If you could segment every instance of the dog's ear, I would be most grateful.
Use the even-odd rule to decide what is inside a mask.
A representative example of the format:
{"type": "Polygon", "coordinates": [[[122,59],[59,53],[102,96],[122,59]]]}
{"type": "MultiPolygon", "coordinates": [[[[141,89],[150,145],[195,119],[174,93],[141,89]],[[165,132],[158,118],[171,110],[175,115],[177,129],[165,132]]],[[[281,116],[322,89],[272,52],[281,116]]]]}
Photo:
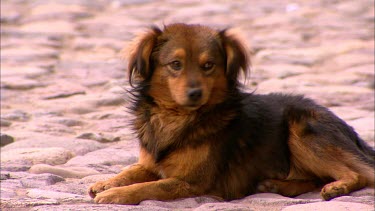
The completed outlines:
{"type": "Polygon", "coordinates": [[[245,78],[246,78],[250,64],[250,62],[247,49],[240,40],[241,40],[235,32],[231,30],[226,30],[219,31],[219,35],[225,52],[226,60],[226,71],[227,75],[233,82],[237,82],[240,72],[243,71],[245,78]]]}
{"type": "Polygon", "coordinates": [[[128,70],[129,82],[131,86],[134,80],[144,80],[148,78],[151,74],[150,69],[150,59],[152,51],[155,46],[158,37],[162,32],[158,27],[154,26],[144,34],[138,37],[134,42],[131,47],[131,51],[130,56],[128,62],[128,70]]]}

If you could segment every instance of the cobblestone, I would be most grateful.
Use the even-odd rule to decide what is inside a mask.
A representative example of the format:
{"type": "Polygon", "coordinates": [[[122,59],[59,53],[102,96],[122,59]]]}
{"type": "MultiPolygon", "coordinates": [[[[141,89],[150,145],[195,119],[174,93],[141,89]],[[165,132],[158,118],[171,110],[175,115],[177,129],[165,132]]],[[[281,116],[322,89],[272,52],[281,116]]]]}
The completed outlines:
{"type": "Polygon", "coordinates": [[[260,93],[280,92],[305,95],[328,107],[349,123],[370,145],[374,146],[374,3],[367,0],[325,0],[309,1],[301,0],[287,1],[281,0],[267,1],[255,0],[221,1],[213,0],[201,1],[197,0],[183,1],[166,0],[162,1],[140,0],[58,0],[54,1],[40,0],[1,0],[1,166],[1,210],[235,210],[325,210],[329,209],[370,210],[374,208],[374,189],[367,188],[328,202],[322,201],[316,191],[293,198],[284,197],[274,194],[256,194],[242,199],[224,203],[207,197],[201,197],[177,200],[172,202],[144,201],[139,206],[97,205],[87,196],[87,189],[91,183],[112,176],[138,159],[137,142],[128,126],[130,118],[124,108],[130,100],[126,98],[126,61],[122,60],[122,47],[127,48],[132,38],[154,23],[159,26],[175,22],[198,23],[221,29],[228,27],[240,28],[252,54],[252,74],[246,85],[248,90],[260,93]]]}

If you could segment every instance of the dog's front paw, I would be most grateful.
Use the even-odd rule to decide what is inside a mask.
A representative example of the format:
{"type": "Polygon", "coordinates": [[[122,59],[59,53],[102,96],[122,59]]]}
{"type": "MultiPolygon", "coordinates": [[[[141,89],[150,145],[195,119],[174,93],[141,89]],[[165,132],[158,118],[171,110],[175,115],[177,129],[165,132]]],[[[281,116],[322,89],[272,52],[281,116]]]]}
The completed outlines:
{"type": "Polygon", "coordinates": [[[90,196],[90,197],[95,198],[97,194],[104,191],[109,189],[113,187],[116,187],[112,182],[107,180],[108,181],[100,181],[95,183],[95,184],[90,187],[88,192],[90,196]]]}
{"type": "Polygon", "coordinates": [[[141,200],[137,199],[136,194],[131,194],[126,188],[128,187],[115,187],[117,188],[112,188],[110,189],[97,194],[94,200],[96,203],[105,204],[129,204],[127,205],[134,204],[139,204],[141,200]]]}

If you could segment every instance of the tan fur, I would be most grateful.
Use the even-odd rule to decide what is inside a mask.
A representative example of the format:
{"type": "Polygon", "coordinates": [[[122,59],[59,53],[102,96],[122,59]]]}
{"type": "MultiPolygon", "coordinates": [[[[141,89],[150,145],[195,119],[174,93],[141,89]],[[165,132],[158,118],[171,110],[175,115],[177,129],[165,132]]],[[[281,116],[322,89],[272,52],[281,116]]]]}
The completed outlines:
{"type": "Polygon", "coordinates": [[[163,179],[153,182],[149,182],[139,183],[128,186],[118,187],[112,188],[106,191],[99,193],[94,199],[96,203],[126,204],[137,204],[142,201],[147,199],[162,200],[170,200],[178,198],[182,198],[192,196],[192,191],[190,185],[186,182],[173,178],[169,178],[167,179],[163,179]]]}
{"type": "MultiPolygon", "coordinates": [[[[192,172],[199,168],[201,164],[205,162],[208,158],[209,151],[210,149],[208,145],[203,145],[198,148],[188,148],[184,149],[174,152],[164,161],[160,165],[160,171],[164,178],[175,177],[179,177],[188,178],[192,172]]],[[[204,174],[204,169],[200,169],[201,173],[204,174]]]]}
{"type": "Polygon", "coordinates": [[[90,192],[91,197],[93,193],[97,193],[116,187],[132,185],[133,184],[142,182],[153,181],[158,179],[158,177],[154,174],[146,169],[143,165],[139,164],[135,164],[130,166],[114,177],[108,180],[95,183],[91,188],[92,192],[90,192]]]}
{"type": "MultiPolygon", "coordinates": [[[[223,68],[219,66],[213,75],[212,73],[212,77],[207,77],[199,71],[191,71],[182,73],[177,77],[167,77],[166,71],[162,68],[156,68],[151,83],[152,83],[150,93],[150,95],[154,97],[160,106],[164,106],[168,108],[174,108],[180,110],[186,110],[180,108],[179,109],[180,105],[184,105],[188,104],[188,99],[186,93],[190,87],[191,78],[197,83],[202,90],[203,96],[198,106],[207,105],[212,105],[220,103],[223,99],[226,89],[226,79],[223,68]],[[164,80],[168,80],[168,87],[163,86],[164,80]]],[[[184,54],[179,53],[179,56],[184,55],[184,54]]],[[[204,58],[204,54],[199,56],[204,58]]]]}
{"type": "Polygon", "coordinates": [[[178,133],[184,125],[189,124],[193,117],[184,112],[180,110],[174,111],[176,110],[162,110],[157,108],[153,108],[151,111],[152,116],[150,122],[157,130],[156,133],[158,137],[149,137],[150,139],[153,138],[157,138],[161,141],[156,142],[160,149],[161,148],[169,144],[171,140],[173,140],[178,133]]]}

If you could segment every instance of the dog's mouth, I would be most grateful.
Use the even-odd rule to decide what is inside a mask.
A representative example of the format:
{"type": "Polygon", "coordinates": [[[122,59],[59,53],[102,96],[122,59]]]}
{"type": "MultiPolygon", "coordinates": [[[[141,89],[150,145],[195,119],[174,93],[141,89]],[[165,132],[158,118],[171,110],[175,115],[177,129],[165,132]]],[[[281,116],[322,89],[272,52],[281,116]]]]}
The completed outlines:
{"type": "Polygon", "coordinates": [[[185,109],[191,111],[198,110],[202,105],[198,103],[189,103],[191,104],[187,104],[183,106],[185,109]]]}

